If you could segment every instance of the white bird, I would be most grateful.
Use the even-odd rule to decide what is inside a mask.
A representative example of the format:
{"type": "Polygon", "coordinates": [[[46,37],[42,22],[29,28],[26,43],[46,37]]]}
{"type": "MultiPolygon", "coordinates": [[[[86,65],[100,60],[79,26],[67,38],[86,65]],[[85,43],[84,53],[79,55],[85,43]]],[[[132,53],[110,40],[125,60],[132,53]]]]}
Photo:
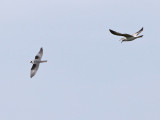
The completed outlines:
{"type": "Polygon", "coordinates": [[[109,29],[112,34],[119,36],[123,36],[122,40],[121,38],[121,43],[124,41],[132,41],[138,38],[140,38],[144,36],[142,35],[138,36],[143,30],[143,26],[140,30],[132,35],[128,34],[124,34],[114,31],[110,29],[109,29]]]}
{"type": "Polygon", "coordinates": [[[36,73],[39,67],[39,64],[45,62],[47,62],[47,60],[45,60],[41,61],[41,60],[43,53],[43,48],[40,48],[40,50],[36,56],[34,57],[36,58],[29,63],[32,63],[33,65],[31,69],[30,77],[32,78],[36,73]]]}

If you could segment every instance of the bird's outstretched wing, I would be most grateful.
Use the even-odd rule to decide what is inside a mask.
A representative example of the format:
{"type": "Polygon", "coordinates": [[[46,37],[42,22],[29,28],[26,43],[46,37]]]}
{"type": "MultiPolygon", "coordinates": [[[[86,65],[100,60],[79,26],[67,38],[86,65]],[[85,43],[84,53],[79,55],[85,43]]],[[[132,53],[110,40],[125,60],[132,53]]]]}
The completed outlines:
{"type": "Polygon", "coordinates": [[[130,37],[134,37],[132,35],[128,34],[124,34],[114,31],[110,29],[109,30],[110,32],[115,35],[119,36],[130,37]]]}
{"type": "Polygon", "coordinates": [[[40,50],[36,56],[35,55],[35,59],[41,60],[43,53],[43,48],[40,48],[40,50]]]}
{"type": "Polygon", "coordinates": [[[36,73],[39,67],[39,64],[33,64],[32,68],[31,69],[30,77],[32,78],[36,73]]]}
{"type": "Polygon", "coordinates": [[[133,34],[133,36],[138,36],[143,30],[143,26],[139,31],[133,34]]]}

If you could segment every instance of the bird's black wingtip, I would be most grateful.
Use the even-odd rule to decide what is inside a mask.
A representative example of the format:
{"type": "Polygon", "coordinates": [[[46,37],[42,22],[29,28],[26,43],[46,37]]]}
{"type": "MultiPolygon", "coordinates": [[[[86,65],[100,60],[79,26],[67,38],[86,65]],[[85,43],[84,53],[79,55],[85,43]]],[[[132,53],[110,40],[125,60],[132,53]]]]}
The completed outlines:
{"type": "Polygon", "coordinates": [[[33,78],[34,74],[33,76],[30,76],[30,78],[33,78]]]}
{"type": "Polygon", "coordinates": [[[43,51],[43,47],[42,48],[41,46],[40,51],[43,51]]]}
{"type": "Polygon", "coordinates": [[[114,31],[111,29],[108,30],[112,33],[114,31]]]}
{"type": "Polygon", "coordinates": [[[111,29],[108,30],[113,34],[116,32],[111,29]]]}

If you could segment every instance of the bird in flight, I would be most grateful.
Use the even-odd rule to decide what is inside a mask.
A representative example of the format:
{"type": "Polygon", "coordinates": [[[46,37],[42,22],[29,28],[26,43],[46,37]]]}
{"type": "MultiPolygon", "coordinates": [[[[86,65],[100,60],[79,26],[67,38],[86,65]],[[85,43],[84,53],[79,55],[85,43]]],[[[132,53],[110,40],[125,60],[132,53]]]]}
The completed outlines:
{"type": "Polygon", "coordinates": [[[126,34],[127,33],[124,34],[114,31],[110,29],[108,30],[113,34],[119,36],[123,36],[122,40],[121,38],[121,43],[125,41],[132,41],[138,38],[144,37],[142,36],[144,35],[139,35],[143,30],[143,26],[139,31],[133,34],[134,35],[126,34]]]}
{"type": "Polygon", "coordinates": [[[47,62],[47,60],[42,60],[44,61],[41,60],[43,53],[43,48],[40,48],[40,50],[36,56],[35,55],[35,59],[30,62],[31,63],[33,64],[31,70],[30,77],[32,78],[36,73],[39,67],[39,64],[42,63],[47,62]]]}

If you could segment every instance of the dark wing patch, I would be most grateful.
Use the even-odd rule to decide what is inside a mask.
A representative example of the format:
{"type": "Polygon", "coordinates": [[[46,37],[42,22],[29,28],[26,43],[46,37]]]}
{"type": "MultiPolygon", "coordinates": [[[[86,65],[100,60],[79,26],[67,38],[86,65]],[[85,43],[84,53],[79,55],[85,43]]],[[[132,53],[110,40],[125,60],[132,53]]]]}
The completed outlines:
{"type": "Polygon", "coordinates": [[[39,59],[40,57],[39,56],[35,56],[35,59],[39,59]]]}
{"type": "Polygon", "coordinates": [[[133,37],[133,36],[128,34],[124,34],[114,31],[110,29],[109,30],[110,32],[115,35],[127,37],[133,37]]]}
{"type": "Polygon", "coordinates": [[[37,55],[36,54],[35,59],[39,59],[39,61],[42,57],[43,53],[43,48],[41,48],[37,55]]]}
{"type": "Polygon", "coordinates": [[[30,69],[33,70],[36,68],[36,64],[33,64],[32,68],[30,69]]]}

